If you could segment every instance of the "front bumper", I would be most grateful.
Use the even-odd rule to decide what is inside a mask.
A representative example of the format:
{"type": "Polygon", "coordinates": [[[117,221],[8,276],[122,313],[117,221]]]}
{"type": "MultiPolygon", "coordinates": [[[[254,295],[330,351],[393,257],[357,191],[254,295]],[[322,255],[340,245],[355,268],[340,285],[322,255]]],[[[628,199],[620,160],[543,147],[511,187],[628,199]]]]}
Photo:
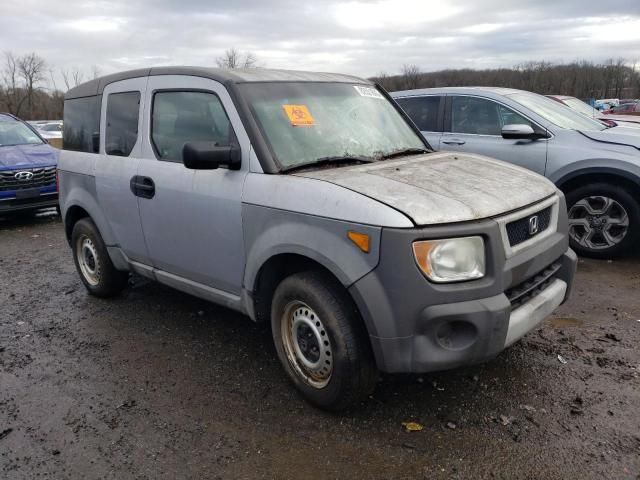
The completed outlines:
{"type": "Polygon", "coordinates": [[[491,220],[454,227],[436,227],[417,232],[383,230],[381,258],[378,267],[350,287],[350,291],[357,304],[367,326],[378,367],[384,372],[425,372],[443,370],[476,363],[492,358],[538,325],[569,296],[578,258],[568,247],[565,220],[560,219],[557,231],[537,244],[508,258],[504,254],[499,229],[495,221],[491,220]],[[487,274],[483,279],[454,284],[434,284],[427,281],[417,267],[411,255],[403,255],[398,252],[410,252],[411,242],[423,238],[442,238],[478,234],[484,236],[487,249],[487,274]]]}
{"type": "Polygon", "coordinates": [[[0,199],[0,214],[6,213],[35,210],[38,209],[54,207],[58,205],[58,192],[54,192],[50,193],[45,193],[32,198],[20,199],[12,198],[4,199],[0,199]]]}

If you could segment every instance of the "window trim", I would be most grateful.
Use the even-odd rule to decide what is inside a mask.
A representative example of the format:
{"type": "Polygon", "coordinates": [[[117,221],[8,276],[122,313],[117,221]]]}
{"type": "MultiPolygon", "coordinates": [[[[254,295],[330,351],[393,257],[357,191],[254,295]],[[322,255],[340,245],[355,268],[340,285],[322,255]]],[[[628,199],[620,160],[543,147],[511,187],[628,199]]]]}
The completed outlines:
{"type": "MultiPolygon", "coordinates": [[[[239,149],[241,148],[237,139],[237,135],[234,128],[229,115],[219,95],[215,91],[198,88],[160,88],[151,90],[151,107],[149,111],[149,141],[157,161],[183,164],[183,161],[177,160],[161,159],[153,138],[153,117],[155,106],[156,94],[161,93],[181,92],[184,93],[204,93],[213,95],[217,98],[227,118],[233,136],[234,142],[230,142],[230,146],[235,146],[239,149]]],[[[221,165],[220,168],[227,168],[221,165]]]]}
{"type": "Polygon", "coordinates": [[[141,140],[140,127],[141,115],[143,115],[142,103],[143,99],[143,92],[140,90],[129,90],[125,91],[115,91],[108,93],[106,101],[105,118],[105,128],[104,151],[104,155],[109,156],[114,156],[124,158],[130,158],[133,151],[137,143],[141,140]],[[130,94],[132,93],[137,93],[139,97],[138,100],[138,112],[136,130],[136,141],[128,155],[115,155],[107,152],[107,133],[109,125],[109,101],[112,95],[125,94],[130,94]]]}
{"type": "Polygon", "coordinates": [[[449,93],[446,96],[445,125],[445,129],[443,133],[454,135],[463,135],[479,137],[504,138],[500,135],[479,134],[455,132],[452,131],[452,102],[454,97],[471,97],[478,98],[490,101],[509,109],[520,115],[544,132],[549,136],[537,140],[551,140],[555,135],[548,129],[541,126],[538,122],[534,121],[527,115],[515,108],[499,100],[486,96],[471,94],[449,93]]]}
{"type": "MultiPolygon", "coordinates": [[[[445,107],[446,95],[444,94],[432,93],[434,94],[426,94],[410,95],[394,97],[393,99],[402,109],[402,106],[399,101],[400,100],[418,98],[437,97],[439,98],[439,102],[436,121],[436,130],[420,130],[420,128],[417,124],[416,126],[420,132],[431,133],[444,133],[444,119],[445,107]]],[[[415,124],[412,118],[407,114],[410,120],[415,124]]]]}

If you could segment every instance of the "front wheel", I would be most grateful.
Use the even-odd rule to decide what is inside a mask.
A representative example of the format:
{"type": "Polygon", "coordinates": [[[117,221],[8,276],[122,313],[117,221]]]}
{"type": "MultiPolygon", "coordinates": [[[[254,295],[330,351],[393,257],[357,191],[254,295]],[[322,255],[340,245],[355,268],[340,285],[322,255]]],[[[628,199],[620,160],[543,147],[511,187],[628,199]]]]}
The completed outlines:
{"type": "Polygon", "coordinates": [[[272,333],[278,356],[288,375],[305,398],[318,407],[336,411],[344,409],[365,399],[374,390],[377,374],[374,359],[364,326],[355,305],[342,286],[327,274],[312,271],[295,274],[285,279],[277,288],[273,298],[271,315],[272,333]]]}
{"type": "Polygon", "coordinates": [[[640,206],[632,194],[623,187],[604,183],[585,185],[569,192],[567,196],[569,232],[571,247],[581,255],[596,258],[611,258],[627,251],[636,243],[640,235],[640,206]]]}
{"type": "Polygon", "coordinates": [[[82,281],[90,294],[103,298],[114,296],[126,287],[128,279],[128,273],[116,269],[111,261],[104,243],[93,221],[88,218],[83,218],[76,223],[73,228],[71,242],[75,265],[82,281]]]}

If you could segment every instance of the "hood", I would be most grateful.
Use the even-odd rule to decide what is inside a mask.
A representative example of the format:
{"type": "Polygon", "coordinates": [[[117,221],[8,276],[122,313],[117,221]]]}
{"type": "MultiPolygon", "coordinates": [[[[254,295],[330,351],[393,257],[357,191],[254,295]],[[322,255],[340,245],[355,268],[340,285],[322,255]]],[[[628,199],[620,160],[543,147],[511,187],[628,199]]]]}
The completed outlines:
{"type": "Polygon", "coordinates": [[[422,225],[461,222],[497,216],[526,206],[553,195],[557,188],[544,177],[519,167],[477,155],[457,153],[436,153],[370,164],[298,173],[294,175],[330,182],[378,200],[407,215],[417,225],[422,225]]]}
{"type": "Polygon", "coordinates": [[[580,133],[590,139],[598,142],[612,144],[628,146],[636,148],[640,150],[640,129],[634,128],[629,128],[622,126],[617,126],[601,131],[580,131],[580,133]]]}
{"type": "Polygon", "coordinates": [[[46,143],[39,145],[27,145],[5,146],[0,146],[0,170],[18,168],[32,168],[36,167],[56,165],[58,157],[56,150],[46,143]]]}
{"type": "Polygon", "coordinates": [[[636,128],[640,128],[640,116],[624,115],[606,114],[598,117],[599,119],[604,120],[612,120],[618,123],[619,126],[624,127],[636,128]]]}

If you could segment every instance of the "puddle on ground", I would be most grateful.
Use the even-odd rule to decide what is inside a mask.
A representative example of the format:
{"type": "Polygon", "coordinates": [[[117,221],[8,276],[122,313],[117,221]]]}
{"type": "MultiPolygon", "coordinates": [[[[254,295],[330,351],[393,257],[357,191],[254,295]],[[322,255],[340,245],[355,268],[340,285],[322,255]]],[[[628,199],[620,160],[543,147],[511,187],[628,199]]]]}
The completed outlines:
{"type": "Polygon", "coordinates": [[[558,317],[552,318],[547,320],[548,323],[554,327],[557,328],[578,327],[583,325],[583,321],[576,318],[570,317],[558,317]]]}

